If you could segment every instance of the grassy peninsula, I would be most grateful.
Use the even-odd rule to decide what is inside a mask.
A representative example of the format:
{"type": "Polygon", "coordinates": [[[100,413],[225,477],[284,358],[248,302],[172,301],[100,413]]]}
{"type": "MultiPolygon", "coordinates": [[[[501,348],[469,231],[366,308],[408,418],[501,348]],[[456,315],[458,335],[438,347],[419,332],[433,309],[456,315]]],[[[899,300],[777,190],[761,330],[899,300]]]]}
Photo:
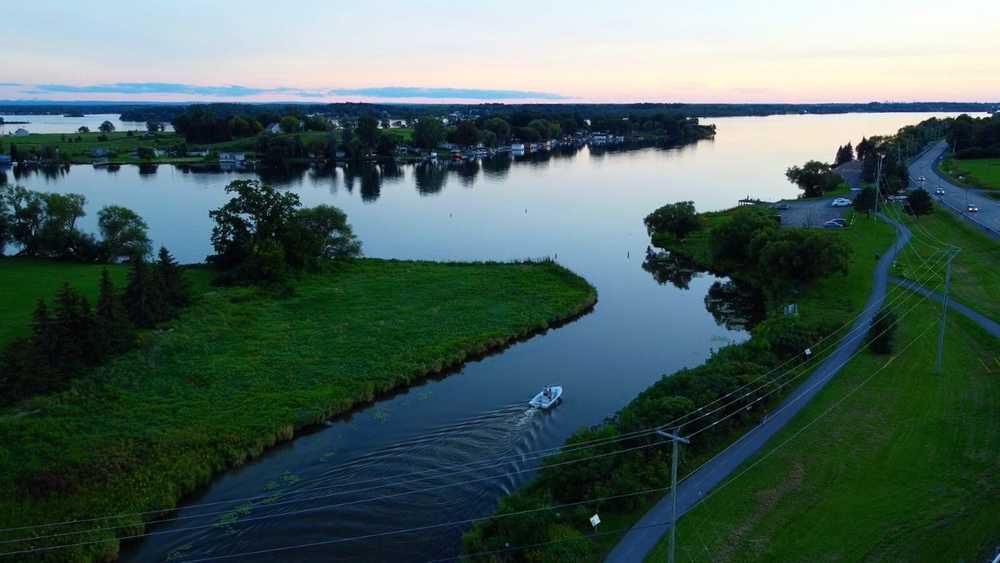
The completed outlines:
{"type": "MultiPolygon", "coordinates": [[[[103,515],[170,509],[183,496],[219,472],[242,463],[276,443],[291,438],[298,429],[347,411],[388,391],[452,367],[586,312],[596,301],[596,291],[580,277],[553,263],[435,263],[359,259],[335,265],[332,272],[305,275],[296,282],[294,296],[281,298],[247,287],[203,288],[195,303],[164,328],[143,333],[141,346],[74,380],[67,391],[33,398],[0,411],[0,529],[103,515]]],[[[118,519],[59,529],[83,533],[69,537],[74,543],[101,540],[96,544],[41,554],[41,560],[84,561],[114,559],[118,550],[117,537],[142,531],[143,517],[124,516],[118,519]],[[87,529],[108,524],[122,527],[115,531],[87,529]]],[[[33,267],[40,279],[52,270],[48,263],[7,258],[0,260],[0,278],[12,272],[27,280],[33,267]]],[[[0,297],[3,308],[37,297],[31,284],[22,282],[0,297]]],[[[5,544],[0,553],[52,545],[67,537],[5,544]]],[[[26,537],[52,530],[30,529],[0,533],[0,541],[26,537]]],[[[93,272],[79,269],[78,281],[88,281],[93,272]]]]}

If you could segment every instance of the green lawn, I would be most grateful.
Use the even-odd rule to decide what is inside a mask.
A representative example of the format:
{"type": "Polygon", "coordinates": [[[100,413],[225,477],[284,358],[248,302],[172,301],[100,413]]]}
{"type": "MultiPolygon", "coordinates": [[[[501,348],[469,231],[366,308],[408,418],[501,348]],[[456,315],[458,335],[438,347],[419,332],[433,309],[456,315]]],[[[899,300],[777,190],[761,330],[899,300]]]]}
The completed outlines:
{"type": "MultiPolygon", "coordinates": [[[[454,365],[585,311],[597,299],[594,289],[581,278],[550,262],[525,264],[404,262],[363,259],[339,266],[336,272],[308,276],[296,283],[296,295],[278,300],[244,288],[210,290],[165,330],[145,334],[143,346],[82,377],[62,394],[37,398],[0,411],[0,529],[83,517],[173,507],[178,499],[223,470],[242,463],[277,442],[291,438],[299,427],[321,421],[383,393],[454,365]],[[42,487],[49,491],[48,496],[32,492],[42,487]]],[[[74,540],[109,539],[102,545],[52,553],[50,561],[91,560],[114,556],[118,549],[111,532],[87,531],[74,540]]],[[[120,535],[142,530],[138,517],[122,517],[120,535]]],[[[0,540],[29,535],[32,531],[0,533],[0,540]]],[[[1,546],[0,553],[25,547],[24,543],[1,546]]]]}
{"type": "Polygon", "coordinates": [[[106,135],[106,141],[99,140],[103,133],[92,132],[79,134],[38,133],[20,137],[4,137],[0,142],[4,147],[4,154],[8,153],[10,144],[17,145],[19,152],[34,149],[40,153],[45,146],[51,146],[58,149],[60,157],[75,162],[91,162],[95,159],[90,152],[95,149],[106,149],[112,160],[123,160],[127,158],[127,153],[141,147],[169,149],[184,141],[180,136],[171,132],[163,132],[148,136],[142,132],[134,132],[130,135],[126,132],[114,132],[106,135]]]}
{"type": "MultiPolygon", "coordinates": [[[[1000,481],[996,477],[1000,464],[1000,343],[967,320],[952,313],[948,318],[942,376],[932,375],[939,308],[925,301],[904,318],[897,340],[897,355],[890,359],[865,352],[854,358],[828,386],[735,477],[682,519],[678,528],[678,561],[715,561],[982,561],[991,555],[1000,538],[1000,481]]],[[[666,561],[665,540],[646,561],[666,561]]]]}
{"type": "Polygon", "coordinates": [[[901,218],[909,227],[913,235],[910,246],[903,252],[894,271],[900,277],[914,277],[912,271],[919,267],[922,258],[927,259],[945,244],[954,244],[962,249],[952,262],[952,297],[962,303],[995,320],[1000,321],[1000,245],[950,212],[936,206],[933,214],[917,218],[902,214],[901,218]]]}
{"type": "Polygon", "coordinates": [[[1000,158],[959,160],[952,158],[947,158],[940,163],[940,170],[955,180],[959,183],[986,189],[1000,189],[1000,158]]]}
{"type": "MultiPolygon", "coordinates": [[[[0,285],[4,290],[0,295],[0,347],[15,338],[28,335],[30,318],[38,299],[42,298],[49,302],[63,284],[68,283],[94,304],[98,293],[98,283],[103,269],[107,268],[114,282],[119,289],[124,285],[126,266],[118,265],[85,264],[32,258],[8,258],[0,258],[0,285]]],[[[195,268],[186,270],[198,293],[202,291],[209,285],[209,273],[205,270],[195,268]]]]}

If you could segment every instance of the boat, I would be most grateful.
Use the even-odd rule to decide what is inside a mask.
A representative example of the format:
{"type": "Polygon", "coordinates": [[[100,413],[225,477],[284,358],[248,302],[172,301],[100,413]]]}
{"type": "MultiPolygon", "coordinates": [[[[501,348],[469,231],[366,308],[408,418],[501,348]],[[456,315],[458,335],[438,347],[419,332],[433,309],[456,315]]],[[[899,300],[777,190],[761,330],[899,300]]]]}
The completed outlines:
{"type": "Polygon", "coordinates": [[[530,406],[541,409],[546,410],[556,405],[561,398],[563,390],[561,386],[548,385],[533,398],[529,402],[530,406]]]}

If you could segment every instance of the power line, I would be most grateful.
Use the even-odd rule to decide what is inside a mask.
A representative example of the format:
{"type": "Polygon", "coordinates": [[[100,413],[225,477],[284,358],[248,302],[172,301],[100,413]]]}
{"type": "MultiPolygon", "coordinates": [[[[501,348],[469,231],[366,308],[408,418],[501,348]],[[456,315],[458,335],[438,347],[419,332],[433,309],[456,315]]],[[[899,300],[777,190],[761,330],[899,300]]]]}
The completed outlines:
{"type": "MultiPolygon", "coordinates": [[[[0,554],[0,556],[17,555],[22,554],[46,552],[61,549],[73,547],[79,547],[104,543],[110,541],[117,541],[142,538],[143,537],[188,531],[217,526],[214,524],[209,525],[195,526],[171,530],[165,530],[127,536],[110,538],[53,546],[16,551],[0,554]]],[[[278,514],[268,515],[243,519],[241,522],[245,522],[256,521],[312,512],[354,504],[358,504],[375,500],[381,500],[409,494],[413,494],[419,491],[408,491],[392,495],[386,495],[372,499],[368,499],[365,501],[355,501],[325,506],[278,514]]],[[[571,460],[551,465],[551,467],[581,462],[596,458],[609,456],[655,446],[659,444],[655,442],[608,454],[602,454],[576,460],[571,460]]],[[[378,537],[382,535],[391,535],[391,533],[383,533],[372,536],[362,536],[354,538],[346,538],[329,542],[322,542],[315,544],[304,545],[300,547],[307,547],[310,545],[324,545],[328,543],[337,543],[341,541],[348,541],[352,539],[366,539],[370,537],[378,537]]],[[[585,502],[595,502],[617,498],[621,498],[638,494],[644,494],[650,491],[635,493],[600,499],[594,499],[590,501],[582,501],[585,502]]],[[[714,459],[738,443],[750,433],[749,432],[738,439],[710,459],[714,459]]],[[[548,508],[550,509],[576,505],[581,503],[571,503],[548,508]]],[[[778,412],[794,403],[796,398],[780,407],[778,412]]],[[[859,349],[854,352],[840,367],[841,367],[862,349],[859,345],[859,349]]],[[[271,552],[271,550],[265,550],[261,552],[253,552],[240,555],[255,555],[260,553],[271,552]]],[[[905,317],[917,305],[914,305],[898,319],[905,317]]],[[[493,515],[496,517],[507,517],[516,513],[506,513],[502,515],[493,515]]],[[[224,556],[220,557],[215,557],[197,560],[197,561],[231,557],[229,556],[224,556]]],[[[484,478],[471,481],[472,482],[495,478],[497,475],[484,478]]],[[[453,525],[469,523],[465,521],[449,523],[448,525],[453,525]]],[[[408,530],[409,531],[418,531],[422,529],[428,529],[427,526],[408,530]]],[[[488,517],[469,520],[474,521],[489,519],[488,517]]],[[[434,488],[441,488],[454,485],[451,484],[439,486],[434,488]]],[[[535,512],[543,509],[524,511],[527,512],[535,512]]],[[[439,527],[444,525],[434,525],[429,528],[439,527]]],[[[664,489],[652,489],[649,491],[665,490],[664,489]]],[[[822,381],[814,385],[814,387],[822,383],[822,381]]],[[[287,548],[279,548],[278,552],[287,548]]],[[[392,533],[402,533],[406,530],[392,533]]],[[[718,423],[718,421],[710,426],[711,427],[718,423]]],[[[918,298],[918,305],[920,300],[918,298]]]]}
{"type": "MultiPolygon", "coordinates": [[[[657,428],[661,428],[665,425],[647,430],[639,431],[611,438],[592,441],[598,444],[584,447],[581,443],[573,444],[569,447],[561,448],[561,453],[570,453],[598,445],[605,445],[633,438],[637,438],[655,432],[657,428]]],[[[61,537],[80,534],[119,528],[129,526],[135,524],[124,524],[124,525],[101,527],[41,536],[36,536],[0,541],[0,545],[25,541],[30,541],[55,537],[61,537]]],[[[366,489],[357,489],[338,493],[334,493],[305,498],[282,501],[269,503],[269,506],[287,505],[296,502],[304,502],[341,495],[352,494],[364,491],[366,489]]],[[[723,408],[743,399],[757,391],[775,383],[783,376],[779,376],[761,386],[757,389],[745,394],[736,401],[731,402],[710,412],[700,415],[684,424],[687,425],[707,417],[717,412],[723,408]]],[[[222,510],[212,512],[181,516],[146,522],[145,524],[150,524],[198,518],[202,518],[213,515],[226,513],[231,510],[222,510]]],[[[212,503],[205,503],[198,506],[204,506],[222,504],[226,504],[243,500],[272,499],[274,495],[273,493],[235,500],[219,501],[212,503]]],[[[748,409],[750,405],[756,404],[787,385],[799,377],[806,372],[802,372],[768,392],[767,394],[753,401],[749,405],[745,405],[748,409]]],[[[445,486],[456,486],[471,482],[475,482],[502,476],[502,474],[469,481],[464,481],[450,484],[445,486]]],[[[397,494],[391,496],[400,496],[406,494],[414,494],[428,490],[443,488],[444,486],[438,486],[427,489],[420,489],[397,494]]],[[[65,523],[67,524],[73,524],[110,518],[128,516],[126,515],[121,515],[101,518],[95,518],[87,520],[78,520],[65,523]]],[[[384,485],[389,486],[424,480],[431,477],[426,477],[417,479],[398,481],[384,485]]],[[[331,486],[297,491],[290,494],[300,494],[315,490],[327,490],[337,487],[331,486]]],[[[479,469],[472,466],[478,463],[485,463],[490,460],[484,460],[484,461],[467,464],[465,472],[473,471],[479,469]]],[[[45,525],[39,525],[37,526],[28,526],[17,528],[9,528],[8,530],[49,527],[45,525]]],[[[523,455],[513,461],[524,461],[536,458],[525,458],[523,455]]],[[[729,417],[724,418],[710,425],[707,429],[718,424],[729,417]]],[[[808,358],[807,360],[791,369],[796,369],[808,363],[808,358]]],[[[533,470],[533,468],[512,472],[516,474],[533,470]]],[[[386,479],[390,479],[390,476],[385,478],[373,479],[368,481],[380,481],[386,479]]],[[[439,472],[445,470],[442,468],[432,468],[431,470],[439,472]]],[[[848,334],[852,333],[859,328],[857,327],[851,329],[848,334]]],[[[582,458],[573,462],[582,461],[591,458],[582,458]]],[[[732,396],[736,391],[721,397],[732,396]]],[[[161,511],[149,511],[148,513],[163,512],[161,511]]],[[[703,408],[692,412],[696,413],[701,411],[703,408]]],[[[129,515],[139,515],[142,513],[133,513],[129,515]]],[[[352,483],[351,485],[357,485],[365,481],[358,483],[352,483]]],[[[559,452],[560,448],[554,448],[554,450],[559,452]]],[[[899,295],[893,297],[894,301],[899,295]]],[[[193,528],[185,528],[179,531],[193,528]]],[[[668,426],[673,423],[667,423],[668,426]]],[[[680,419],[684,419],[683,415],[680,419]]]]}

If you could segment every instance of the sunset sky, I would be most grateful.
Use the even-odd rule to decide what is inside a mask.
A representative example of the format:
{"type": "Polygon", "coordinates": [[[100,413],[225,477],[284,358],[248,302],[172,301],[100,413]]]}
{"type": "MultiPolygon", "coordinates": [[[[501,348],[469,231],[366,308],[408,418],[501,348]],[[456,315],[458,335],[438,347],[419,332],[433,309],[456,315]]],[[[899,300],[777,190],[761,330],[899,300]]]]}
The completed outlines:
{"type": "Polygon", "coordinates": [[[331,101],[441,102],[446,101],[743,102],[1000,101],[1000,3],[994,1],[825,2],[583,1],[506,1],[224,2],[183,0],[139,3],[120,0],[93,2],[36,0],[6,4],[0,43],[0,99],[78,100],[331,101]]]}

